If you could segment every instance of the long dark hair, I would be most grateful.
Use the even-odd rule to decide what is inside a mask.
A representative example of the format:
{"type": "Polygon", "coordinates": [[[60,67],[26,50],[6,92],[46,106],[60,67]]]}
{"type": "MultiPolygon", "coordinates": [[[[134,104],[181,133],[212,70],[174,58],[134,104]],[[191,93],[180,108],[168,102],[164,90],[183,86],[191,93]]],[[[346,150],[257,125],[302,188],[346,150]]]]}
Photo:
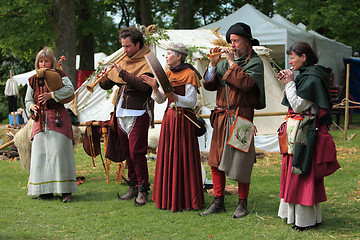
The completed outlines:
{"type": "Polygon", "coordinates": [[[305,67],[315,65],[318,61],[319,60],[316,54],[313,50],[310,45],[304,42],[297,42],[291,46],[286,52],[289,55],[293,52],[300,57],[303,54],[307,55],[306,56],[306,60],[304,64],[305,67]]]}

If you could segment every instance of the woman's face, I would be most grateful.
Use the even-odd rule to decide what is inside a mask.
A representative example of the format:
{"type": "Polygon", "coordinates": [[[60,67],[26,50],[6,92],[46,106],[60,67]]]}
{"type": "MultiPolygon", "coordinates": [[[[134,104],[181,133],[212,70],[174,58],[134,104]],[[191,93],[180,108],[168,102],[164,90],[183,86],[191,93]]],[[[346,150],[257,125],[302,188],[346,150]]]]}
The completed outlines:
{"type": "Polygon", "coordinates": [[[39,68],[46,68],[50,69],[52,65],[52,63],[50,59],[45,57],[41,58],[39,60],[38,66],[39,64],[39,68]]]}
{"type": "Polygon", "coordinates": [[[180,64],[181,62],[181,55],[180,53],[177,57],[177,55],[175,55],[174,51],[170,50],[167,50],[166,58],[166,62],[168,66],[173,67],[174,67],[180,64]]]}
{"type": "Polygon", "coordinates": [[[297,71],[300,67],[304,66],[306,59],[306,55],[304,54],[301,55],[303,56],[299,56],[294,52],[292,51],[289,55],[289,64],[292,65],[294,71],[297,71]]]}

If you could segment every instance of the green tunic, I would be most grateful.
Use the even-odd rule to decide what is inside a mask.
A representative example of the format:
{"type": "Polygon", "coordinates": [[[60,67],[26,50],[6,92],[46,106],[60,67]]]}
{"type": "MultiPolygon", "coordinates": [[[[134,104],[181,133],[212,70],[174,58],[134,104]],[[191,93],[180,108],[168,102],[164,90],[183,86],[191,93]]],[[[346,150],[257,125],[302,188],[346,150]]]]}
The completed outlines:
{"type": "Polygon", "coordinates": [[[210,120],[213,130],[212,138],[208,163],[210,166],[217,167],[226,173],[230,179],[249,184],[253,165],[256,160],[255,149],[253,142],[248,152],[246,153],[239,150],[229,151],[226,143],[228,138],[229,126],[232,121],[230,116],[226,110],[227,106],[225,82],[227,87],[230,111],[234,114],[238,111],[238,115],[247,119],[253,122],[254,109],[260,109],[265,107],[264,76],[263,63],[260,57],[253,51],[249,60],[245,62],[248,55],[235,59],[236,64],[229,66],[226,60],[221,62],[217,65],[216,73],[212,80],[207,82],[203,80],[203,85],[206,90],[213,91],[217,91],[216,102],[216,107],[211,115],[210,120]]]}
{"type": "MultiPolygon", "coordinates": [[[[244,70],[244,72],[254,80],[257,86],[256,92],[259,97],[259,101],[254,108],[259,110],[265,108],[266,105],[265,100],[264,77],[263,63],[260,57],[256,53],[252,49],[251,56],[246,63],[247,53],[241,57],[235,57],[234,61],[244,70]]],[[[221,85],[225,86],[225,82],[221,79],[229,68],[228,61],[221,61],[217,66],[217,77],[221,85]]]]}

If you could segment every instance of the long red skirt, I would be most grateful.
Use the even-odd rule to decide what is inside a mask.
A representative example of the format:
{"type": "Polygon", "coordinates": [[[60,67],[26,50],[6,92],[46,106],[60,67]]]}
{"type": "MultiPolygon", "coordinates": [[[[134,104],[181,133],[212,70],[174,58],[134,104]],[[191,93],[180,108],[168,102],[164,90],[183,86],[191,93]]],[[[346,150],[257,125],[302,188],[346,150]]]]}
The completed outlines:
{"type": "Polygon", "coordinates": [[[293,156],[294,155],[284,154],[282,158],[281,176],[280,185],[280,198],[283,198],[286,203],[301,204],[301,205],[312,206],[317,203],[324,202],[327,200],[324,184],[324,178],[315,178],[315,170],[317,162],[321,162],[336,158],[336,149],[332,139],[329,134],[326,126],[323,125],[319,127],[319,132],[316,149],[313,155],[312,165],[310,173],[305,175],[297,175],[291,172],[293,156]]]}
{"type": "MultiPolygon", "coordinates": [[[[204,203],[204,199],[202,178],[199,147],[197,138],[195,135],[194,125],[188,119],[183,116],[183,109],[178,110],[168,109],[163,119],[161,129],[156,162],[155,176],[154,178],[152,200],[155,201],[156,207],[162,209],[169,209],[173,211],[188,210],[193,209],[198,210],[204,203]]],[[[195,120],[195,115],[185,110],[185,114],[195,120]]]]}

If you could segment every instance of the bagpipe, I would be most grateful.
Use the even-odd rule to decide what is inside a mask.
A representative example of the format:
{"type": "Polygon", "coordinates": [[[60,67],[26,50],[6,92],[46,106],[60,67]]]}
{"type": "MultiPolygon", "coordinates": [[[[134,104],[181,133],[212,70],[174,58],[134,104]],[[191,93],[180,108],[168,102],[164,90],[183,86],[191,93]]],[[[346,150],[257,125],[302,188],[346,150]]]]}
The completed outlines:
{"type": "MultiPolygon", "coordinates": [[[[50,92],[58,90],[63,87],[62,77],[56,69],[41,68],[36,70],[37,79],[37,83],[36,85],[38,89],[39,95],[39,96],[45,93],[47,88],[50,92]]],[[[40,123],[39,130],[42,131],[43,129],[42,123],[45,122],[45,103],[40,103],[38,100],[38,114],[36,115],[32,113],[31,118],[36,121],[39,119],[40,123]]],[[[60,103],[64,104],[69,102],[73,100],[75,96],[74,92],[72,95],[67,98],[60,101],[60,103]]],[[[57,69],[62,69],[62,61],[65,60],[65,56],[61,56],[56,66],[57,69]]],[[[57,125],[61,125],[63,123],[59,122],[58,121],[57,125]]]]}

